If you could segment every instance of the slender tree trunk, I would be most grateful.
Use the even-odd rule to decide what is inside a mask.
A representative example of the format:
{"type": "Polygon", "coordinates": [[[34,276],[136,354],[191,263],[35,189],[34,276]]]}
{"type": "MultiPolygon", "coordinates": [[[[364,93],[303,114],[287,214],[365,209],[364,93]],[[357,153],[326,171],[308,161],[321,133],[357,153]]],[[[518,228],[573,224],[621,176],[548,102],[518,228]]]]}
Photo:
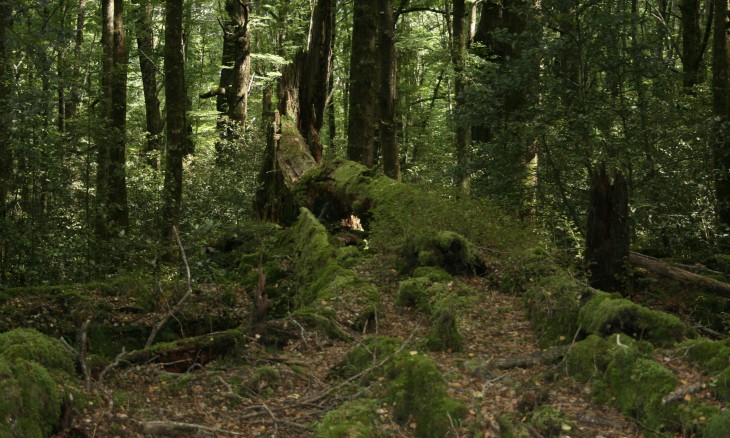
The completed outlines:
{"type": "Polygon", "coordinates": [[[730,130],[727,126],[730,122],[730,45],[728,39],[727,24],[728,0],[714,0],[714,18],[713,57],[713,112],[715,123],[715,139],[713,147],[717,217],[721,228],[726,231],[730,228],[730,130]]]}
{"type": "Polygon", "coordinates": [[[167,150],[164,185],[164,201],[162,224],[162,233],[163,241],[167,241],[172,237],[172,226],[179,226],[181,214],[182,186],[183,171],[182,166],[182,161],[187,138],[184,59],[183,36],[183,0],[166,0],[165,47],[164,55],[166,126],[167,150]]]}
{"type": "Polygon", "coordinates": [[[679,5],[681,13],[682,35],[682,53],[681,60],[683,68],[683,86],[689,90],[698,83],[699,64],[697,62],[700,55],[700,44],[701,40],[700,27],[700,15],[699,10],[700,4],[700,0],[682,0],[679,5]]]}
{"type": "Polygon", "coordinates": [[[353,15],[352,48],[351,55],[350,70],[349,109],[347,158],[361,163],[371,168],[374,163],[374,138],[376,123],[377,88],[373,83],[373,78],[378,78],[377,32],[377,15],[378,7],[377,0],[355,0],[353,15]]]}
{"type": "MultiPolygon", "coordinates": [[[[114,63],[114,0],[102,0],[101,8],[102,20],[102,32],[101,41],[102,45],[101,106],[102,119],[106,125],[111,122],[112,116],[113,88],[112,90],[114,63]]],[[[95,233],[97,237],[106,238],[109,232],[108,221],[109,174],[110,164],[110,142],[114,135],[106,129],[101,132],[97,142],[96,206],[95,233]]]]}
{"type": "Polygon", "coordinates": [[[126,174],[126,118],[127,72],[128,58],[125,43],[124,18],[124,0],[114,0],[114,63],[112,79],[112,88],[113,98],[111,124],[111,131],[114,136],[110,142],[109,161],[109,221],[115,232],[128,229],[129,223],[129,217],[127,199],[126,174]]]}
{"type": "Polygon", "coordinates": [[[391,0],[379,0],[379,23],[378,27],[380,64],[379,132],[380,146],[383,157],[383,168],[386,175],[396,180],[400,180],[400,160],[397,139],[397,130],[395,109],[396,97],[396,57],[393,13],[391,0]]]}
{"type": "MultiPolygon", "coordinates": [[[[466,49],[467,45],[466,18],[467,5],[465,0],[454,0],[453,9],[453,35],[451,51],[451,59],[455,74],[455,96],[458,108],[463,105],[464,91],[466,84],[465,69],[466,49]]],[[[470,165],[470,153],[469,148],[471,141],[471,126],[456,121],[455,134],[455,145],[457,164],[455,179],[455,185],[465,197],[469,195],[471,182],[469,169],[470,165]]]]}
{"type": "Polygon", "coordinates": [[[157,87],[157,71],[152,20],[153,9],[151,0],[144,0],[140,7],[139,15],[137,19],[137,39],[138,54],[144,94],[146,121],[146,131],[147,143],[145,149],[148,164],[155,169],[159,169],[159,156],[162,150],[162,132],[163,126],[160,109],[160,102],[157,87]]]}
{"type": "Polygon", "coordinates": [[[82,54],[84,29],[86,14],[86,0],[80,0],[77,11],[76,24],[74,46],[74,57],[73,61],[71,85],[70,97],[66,101],[65,115],[68,120],[75,117],[81,98],[82,81],[80,80],[81,76],[81,56],[82,54]]]}
{"type": "Polygon", "coordinates": [[[7,198],[10,191],[10,184],[13,171],[13,156],[10,147],[9,135],[7,128],[6,118],[9,111],[9,63],[8,54],[5,46],[6,30],[10,23],[11,13],[11,2],[0,2],[0,282],[4,282],[5,278],[6,254],[6,244],[8,237],[5,233],[6,228],[4,224],[7,216],[7,198]]]}

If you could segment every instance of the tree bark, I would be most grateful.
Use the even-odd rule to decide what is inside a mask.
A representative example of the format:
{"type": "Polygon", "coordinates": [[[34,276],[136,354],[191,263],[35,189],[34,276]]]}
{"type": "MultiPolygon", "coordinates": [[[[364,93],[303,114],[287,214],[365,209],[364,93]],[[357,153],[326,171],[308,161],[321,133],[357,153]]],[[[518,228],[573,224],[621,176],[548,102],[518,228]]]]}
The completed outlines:
{"type": "Polygon", "coordinates": [[[373,85],[373,79],[378,77],[377,31],[378,21],[377,17],[378,5],[377,0],[355,0],[353,15],[352,45],[350,65],[349,112],[347,158],[372,168],[375,158],[375,147],[374,143],[376,120],[377,87],[373,85]]]}
{"type": "Polygon", "coordinates": [[[162,150],[162,132],[163,126],[160,109],[160,102],[157,87],[157,71],[152,18],[153,10],[151,0],[144,0],[140,7],[139,15],[137,19],[137,40],[138,54],[144,94],[146,121],[146,135],[147,141],[145,149],[145,153],[148,165],[155,169],[159,169],[159,156],[162,150]]]}
{"type": "Polygon", "coordinates": [[[380,148],[382,152],[384,174],[396,180],[400,180],[400,160],[397,139],[396,110],[396,87],[397,61],[395,43],[393,12],[391,0],[379,0],[379,8],[378,40],[380,59],[379,71],[380,75],[379,110],[379,134],[380,148]]]}
{"type": "Polygon", "coordinates": [[[717,216],[720,228],[725,231],[730,230],[730,130],[727,126],[730,122],[730,45],[728,41],[727,22],[728,0],[714,0],[714,18],[713,59],[712,67],[713,71],[713,108],[715,137],[713,147],[713,156],[715,175],[715,187],[717,216]]]}
{"type": "Polygon", "coordinates": [[[700,31],[700,13],[699,15],[700,0],[683,0],[678,4],[681,12],[682,36],[682,49],[681,60],[683,68],[683,85],[686,89],[690,89],[698,83],[699,64],[697,63],[699,56],[701,38],[700,31]]]}
{"type": "MultiPolygon", "coordinates": [[[[458,109],[464,102],[464,90],[466,85],[465,64],[467,43],[466,26],[466,0],[454,0],[453,9],[453,18],[452,22],[453,34],[451,52],[451,59],[455,75],[455,97],[458,109]]],[[[455,122],[455,145],[457,164],[455,178],[455,185],[462,195],[468,196],[470,192],[471,179],[469,170],[470,160],[471,127],[462,122],[455,122]]]]}
{"type": "Polygon", "coordinates": [[[688,271],[677,266],[636,252],[630,252],[629,256],[629,260],[633,265],[675,280],[702,286],[708,290],[728,298],[730,298],[730,284],[726,283],[704,276],[688,271]]]}
{"type": "Polygon", "coordinates": [[[74,62],[72,70],[72,81],[70,95],[66,102],[65,115],[68,120],[75,117],[81,98],[81,85],[83,81],[81,79],[81,55],[82,55],[84,28],[86,16],[86,0],[79,0],[77,12],[74,45],[74,62]]]}
{"type": "Polygon", "coordinates": [[[8,237],[4,231],[8,228],[3,225],[7,215],[7,199],[10,188],[10,184],[13,172],[13,155],[10,146],[10,140],[5,119],[9,112],[9,63],[8,54],[5,45],[5,39],[12,12],[10,2],[0,2],[0,282],[4,282],[5,276],[6,255],[5,250],[8,237]]]}
{"type": "MultiPolygon", "coordinates": [[[[112,90],[114,62],[114,0],[103,0],[101,5],[102,23],[102,34],[101,38],[102,48],[101,99],[101,114],[104,124],[110,124],[112,114],[113,88],[112,90]]],[[[114,134],[105,129],[97,140],[96,204],[95,233],[99,238],[106,238],[109,232],[108,219],[108,210],[110,155],[110,141],[114,134]]]]}
{"type": "Polygon", "coordinates": [[[217,109],[221,115],[218,122],[218,127],[220,138],[216,145],[217,153],[217,160],[219,164],[230,163],[232,159],[229,149],[241,138],[245,125],[247,111],[248,85],[250,74],[250,36],[248,28],[249,20],[249,4],[238,0],[226,0],[225,7],[227,15],[224,24],[222,66],[219,87],[224,93],[218,94],[216,103],[217,109]]]}
{"type": "Polygon", "coordinates": [[[183,37],[183,0],[166,0],[165,47],[164,57],[166,124],[167,152],[166,158],[163,200],[162,237],[164,242],[172,238],[172,226],[179,226],[181,213],[182,189],[182,181],[183,175],[182,162],[187,139],[186,107],[185,90],[185,71],[183,37]]]}
{"type": "Polygon", "coordinates": [[[124,18],[124,0],[114,0],[114,60],[112,89],[113,97],[111,126],[114,137],[110,143],[109,160],[109,221],[115,232],[129,229],[129,217],[127,199],[126,174],[126,149],[127,71],[128,59],[125,43],[124,18]]]}
{"type": "Polygon", "coordinates": [[[622,174],[617,171],[612,185],[604,163],[599,171],[592,176],[588,216],[585,259],[589,268],[592,287],[606,291],[612,291],[625,292],[628,278],[628,272],[626,268],[629,251],[628,186],[622,174]]]}

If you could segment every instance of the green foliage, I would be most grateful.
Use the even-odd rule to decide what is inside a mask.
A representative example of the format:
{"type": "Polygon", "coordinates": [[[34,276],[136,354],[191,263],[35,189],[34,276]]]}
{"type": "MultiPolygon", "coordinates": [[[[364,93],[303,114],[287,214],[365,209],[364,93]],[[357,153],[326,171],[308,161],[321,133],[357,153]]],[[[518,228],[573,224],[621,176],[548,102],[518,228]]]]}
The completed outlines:
{"type": "Polygon", "coordinates": [[[0,355],[8,360],[17,359],[23,359],[29,361],[33,361],[48,369],[63,371],[73,373],[75,369],[73,356],[59,340],[48,337],[33,329],[16,329],[0,334],[0,355]]]}
{"type": "Polygon", "coordinates": [[[702,430],[702,436],[708,438],[721,438],[726,436],[729,429],[730,431],[730,411],[725,410],[712,416],[702,430]]]}
{"type": "MultiPolygon", "coordinates": [[[[402,344],[400,340],[389,337],[373,336],[365,339],[349,351],[343,360],[332,369],[330,375],[343,379],[349,378],[362,372],[383,360],[395,352],[402,344]]],[[[373,372],[372,378],[377,376],[383,372],[383,368],[376,368],[373,372]]]]}
{"type": "Polygon", "coordinates": [[[452,278],[451,274],[438,267],[425,266],[421,266],[414,269],[412,276],[414,278],[423,277],[428,279],[432,282],[449,282],[452,278]]]}
{"type": "Polygon", "coordinates": [[[347,402],[336,408],[328,412],[317,424],[315,432],[315,437],[320,438],[369,438],[377,435],[377,425],[382,421],[377,412],[378,406],[377,401],[370,399],[360,399],[347,402]]]}

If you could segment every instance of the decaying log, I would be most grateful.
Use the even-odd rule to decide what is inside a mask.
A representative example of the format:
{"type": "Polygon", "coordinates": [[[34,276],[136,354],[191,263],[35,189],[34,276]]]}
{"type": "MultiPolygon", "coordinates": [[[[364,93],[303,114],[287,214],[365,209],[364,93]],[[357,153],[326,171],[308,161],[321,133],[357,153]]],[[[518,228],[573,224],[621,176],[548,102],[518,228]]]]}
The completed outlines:
{"type": "Polygon", "coordinates": [[[520,367],[528,367],[559,361],[567,352],[570,346],[566,345],[562,345],[544,350],[537,351],[532,353],[526,354],[515,355],[504,358],[496,358],[491,364],[492,368],[503,369],[508,369],[520,367]]]}
{"type": "Polygon", "coordinates": [[[699,285],[710,291],[727,298],[730,298],[730,284],[697,274],[688,271],[671,264],[662,261],[636,252],[629,253],[629,260],[633,265],[678,281],[699,285]]]}

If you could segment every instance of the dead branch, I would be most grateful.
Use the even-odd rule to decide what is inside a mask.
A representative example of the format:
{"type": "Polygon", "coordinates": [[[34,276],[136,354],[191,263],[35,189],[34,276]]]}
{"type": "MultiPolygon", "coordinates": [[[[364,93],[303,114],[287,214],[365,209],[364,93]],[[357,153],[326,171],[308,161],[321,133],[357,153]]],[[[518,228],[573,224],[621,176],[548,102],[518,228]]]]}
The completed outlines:
{"type": "Polygon", "coordinates": [[[263,272],[263,251],[260,251],[257,270],[258,278],[257,284],[254,290],[253,303],[253,309],[251,315],[251,321],[252,329],[256,332],[263,328],[266,322],[268,310],[270,306],[269,299],[265,292],[266,278],[265,274],[263,272]]]}
{"type": "Polygon", "coordinates": [[[662,398],[662,406],[674,401],[682,400],[685,396],[696,393],[707,387],[704,383],[697,383],[687,386],[681,387],[671,392],[662,398]]]}
{"type": "Polygon", "coordinates": [[[718,294],[724,297],[730,298],[730,284],[697,274],[688,271],[679,267],[639,253],[634,252],[630,252],[629,257],[629,261],[633,264],[639,267],[656,273],[674,280],[700,285],[708,290],[718,294]]]}
{"type": "Polygon", "coordinates": [[[187,291],[183,296],[153,328],[145,344],[145,349],[150,347],[154,341],[159,331],[190,296],[192,296],[193,292],[191,284],[191,274],[185,251],[183,246],[176,226],[172,226],[172,230],[177,242],[186,271],[186,281],[187,291]]]}
{"type": "Polygon", "coordinates": [[[195,424],[179,422],[155,421],[139,421],[138,423],[141,427],[143,433],[155,436],[171,436],[176,437],[182,434],[196,434],[201,433],[213,435],[222,434],[233,436],[244,436],[243,433],[195,424]]]}
{"type": "Polygon", "coordinates": [[[78,343],[78,354],[77,359],[84,378],[86,391],[90,391],[91,387],[91,380],[87,365],[86,359],[88,344],[88,328],[91,322],[91,318],[87,318],[80,327],[78,343]]]}
{"type": "Polygon", "coordinates": [[[552,362],[554,362],[560,359],[567,353],[569,346],[567,345],[563,345],[527,354],[523,354],[511,356],[504,358],[497,358],[491,363],[491,367],[498,369],[508,369],[520,367],[525,368],[552,362]]]}
{"type": "Polygon", "coordinates": [[[222,88],[213,89],[205,93],[198,94],[200,99],[205,99],[219,96],[220,95],[224,95],[226,94],[226,90],[224,87],[220,87],[222,88]]]}

